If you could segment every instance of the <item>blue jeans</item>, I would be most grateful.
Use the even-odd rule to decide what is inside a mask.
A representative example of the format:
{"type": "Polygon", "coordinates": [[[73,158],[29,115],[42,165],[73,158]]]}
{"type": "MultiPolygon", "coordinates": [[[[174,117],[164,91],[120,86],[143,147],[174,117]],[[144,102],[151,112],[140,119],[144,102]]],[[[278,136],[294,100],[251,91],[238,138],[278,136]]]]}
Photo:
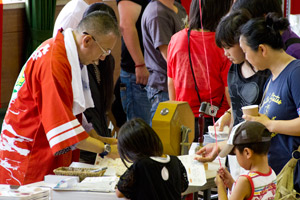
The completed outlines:
{"type": "Polygon", "coordinates": [[[161,102],[168,101],[169,99],[168,92],[166,92],[153,88],[149,86],[146,87],[147,93],[147,95],[149,100],[151,104],[151,109],[150,111],[151,115],[151,119],[150,124],[152,127],[152,120],[159,104],[161,102]]]}
{"type": "Polygon", "coordinates": [[[135,74],[131,73],[129,73],[121,69],[120,78],[121,79],[120,92],[123,109],[127,116],[127,120],[129,120],[133,118],[139,118],[143,119],[146,123],[150,124],[150,113],[151,105],[147,97],[147,93],[145,89],[145,86],[138,84],[136,84],[136,78],[135,74]]]}

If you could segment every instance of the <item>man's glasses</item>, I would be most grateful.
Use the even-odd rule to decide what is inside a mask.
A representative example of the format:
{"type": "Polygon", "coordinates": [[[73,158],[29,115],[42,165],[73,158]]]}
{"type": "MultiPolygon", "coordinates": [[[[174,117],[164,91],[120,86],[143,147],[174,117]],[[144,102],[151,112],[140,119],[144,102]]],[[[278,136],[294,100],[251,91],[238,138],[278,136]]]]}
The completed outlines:
{"type": "Polygon", "coordinates": [[[96,43],[99,47],[103,53],[101,56],[107,56],[111,54],[111,50],[109,49],[110,50],[105,50],[97,41],[93,36],[86,32],[83,32],[83,34],[88,35],[90,35],[92,38],[96,43]]]}

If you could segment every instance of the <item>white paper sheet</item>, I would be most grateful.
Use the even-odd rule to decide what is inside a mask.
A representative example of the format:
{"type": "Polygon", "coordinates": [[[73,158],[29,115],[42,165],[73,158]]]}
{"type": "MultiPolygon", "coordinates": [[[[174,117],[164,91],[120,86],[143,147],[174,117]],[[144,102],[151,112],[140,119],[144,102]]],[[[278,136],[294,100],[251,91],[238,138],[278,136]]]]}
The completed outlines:
{"type": "Polygon", "coordinates": [[[178,157],[181,161],[185,167],[187,172],[189,183],[190,186],[201,186],[205,184],[207,182],[206,179],[205,169],[203,163],[194,160],[195,155],[186,155],[182,156],[178,156],[178,157]]]}

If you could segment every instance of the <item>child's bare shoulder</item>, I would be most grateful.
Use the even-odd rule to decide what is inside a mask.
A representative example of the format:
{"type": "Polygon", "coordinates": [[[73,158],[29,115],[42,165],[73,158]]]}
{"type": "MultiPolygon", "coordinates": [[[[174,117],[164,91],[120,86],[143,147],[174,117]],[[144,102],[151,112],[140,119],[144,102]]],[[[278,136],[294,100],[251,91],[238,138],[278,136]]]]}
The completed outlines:
{"type": "Polygon", "coordinates": [[[234,188],[231,195],[231,199],[246,199],[250,197],[252,191],[251,184],[247,176],[241,175],[237,180],[234,188]]]}

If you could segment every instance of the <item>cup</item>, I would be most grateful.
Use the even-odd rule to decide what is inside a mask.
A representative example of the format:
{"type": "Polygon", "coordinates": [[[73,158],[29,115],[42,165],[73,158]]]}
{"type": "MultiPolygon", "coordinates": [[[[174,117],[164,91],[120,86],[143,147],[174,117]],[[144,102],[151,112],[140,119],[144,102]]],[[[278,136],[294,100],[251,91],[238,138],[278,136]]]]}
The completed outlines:
{"type": "Polygon", "coordinates": [[[250,106],[246,106],[242,107],[243,114],[245,115],[258,116],[258,105],[248,105],[250,106]]]}

